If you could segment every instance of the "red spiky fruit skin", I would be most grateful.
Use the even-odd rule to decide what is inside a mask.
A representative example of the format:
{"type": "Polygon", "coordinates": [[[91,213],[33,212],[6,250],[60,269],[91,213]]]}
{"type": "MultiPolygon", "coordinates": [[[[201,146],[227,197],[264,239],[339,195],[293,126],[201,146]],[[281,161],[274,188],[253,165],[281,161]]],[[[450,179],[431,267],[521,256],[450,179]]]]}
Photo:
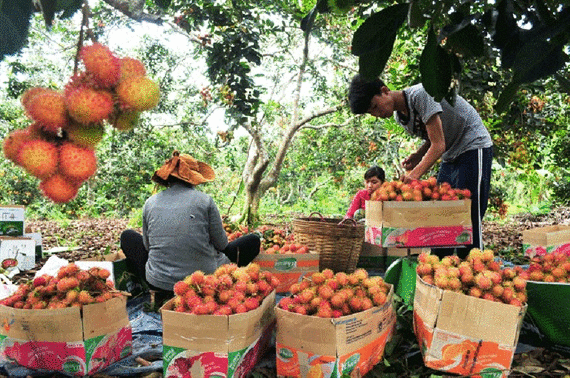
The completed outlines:
{"type": "Polygon", "coordinates": [[[68,139],[75,144],[82,147],[95,148],[100,142],[104,136],[105,132],[105,128],[102,124],[98,124],[84,125],[73,122],[71,122],[63,129],[66,133],[67,139],[68,139]]]}
{"type": "Polygon", "coordinates": [[[157,105],[160,98],[160,90],[158,84],[146,76],[140,76],[138,77],[130,77],[124,80],[122,80],[116,88],[116,92],[120,100],[123,107],[128,110],[137,111],[143,111],[151,109],[157,105]]]}
{"type": "Polygon", "coordinates": [[[92,74],[101,88],[111,88],[117,84],[121,77],[121,66],[120,59],[113,54],[107,47],[99,43],[94,43],[91,45],[83,46],[80,52],[80,56],[86,68],[87,72],[92,74]]]}
{"type": "Polygon", "coordinates": [[[38,90],[36,89],[31,89],[27,95],[25,94],[22,99],[22,103],[28,115],[35,121],[40,123],[46,131],[55,134],[59,131],[59,128],[64,127],[68,121],[67,110],[64,95],[58,91],[47,89],[38,90]]]}
{"type": "Polygon", "coordinates": [[[17,163],[32,175],[38,178],[43,179],[47,178],[56,173],[58,166],[59,155],[57,147],[53,144],[47,141],[40,139],[34,139],[22,143],[17,155],[17,163]]]}
{"type": "Polygon", "coordinates": [[[56,203],[65,203],[71,201],[77,195],[79,187],[76,183],[72,182],[61,174],[58,173],[53,175],[49,178],[41,182],[39,186],[40,189],[46,197],[50,199],[56,203]]]}
{"type": "Polygon", "coordinates": [[[121,81],[130,77],[137,77],[146,75],[146,69],[141,61],[137,60],[138,59],[128,57],[120,58],[121,70],[121,81]]]}
{"type": "Polygon", "coordinates": [[[66,103],[70,116],[79,123],[87,125],[95,123],[99,123],[108,118],[114,109],[114,105],[113,98],[110,92],[102,90],[97,90],[86,87],[78,87],[68,92],[66,99],[66,103]]]}
{"type": "Polygon", "coordinates": [[[64,142],[59,149],[59,167],[60,173],[76,182],[80,182],[84,181],[93,175],[97,169],[97,161],[95,151],[90,148],[81,147],[69,142],[64,142]]]}
{"type": "Polygon", "coordinates": [[[20,151],[22,144],[35,138],[29,129],[19,129],[11,132],[7,135],[3,142],[3,152],[5,157],[18,165],[20,165],[17,159],[18,153],[20,151]]]}

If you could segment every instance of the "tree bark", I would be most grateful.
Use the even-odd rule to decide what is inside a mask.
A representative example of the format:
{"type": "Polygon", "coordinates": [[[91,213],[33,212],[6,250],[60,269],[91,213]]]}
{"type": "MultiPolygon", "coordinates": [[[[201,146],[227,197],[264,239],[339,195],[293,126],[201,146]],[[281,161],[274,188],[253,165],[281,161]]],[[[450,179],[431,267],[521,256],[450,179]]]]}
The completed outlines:
{"type": "Polygon", "coordinates": [[[128,17],[132,19],[140,22],[144,21],[153,23],[158,24],[162,24],[162,19],[160,15],[154,15],[146,13],[144,11],[145,0],[102,0],[107,4],[116,9],[128,17]]]}

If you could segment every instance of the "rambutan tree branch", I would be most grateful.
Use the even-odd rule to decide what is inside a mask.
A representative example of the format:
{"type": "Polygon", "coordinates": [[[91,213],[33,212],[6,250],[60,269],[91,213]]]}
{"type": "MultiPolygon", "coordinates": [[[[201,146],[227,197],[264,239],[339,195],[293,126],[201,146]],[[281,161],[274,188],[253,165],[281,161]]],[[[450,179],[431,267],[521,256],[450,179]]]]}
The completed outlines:
{"type": "Polygon", "coordinates": [[[144,11],[145,0],[103,0],[104,2],[123,13],[123,14],[132,19],[140,22],[144,21],[160,25],[163,21],[160,15],[154,15],[146,13],[144,11]]]}

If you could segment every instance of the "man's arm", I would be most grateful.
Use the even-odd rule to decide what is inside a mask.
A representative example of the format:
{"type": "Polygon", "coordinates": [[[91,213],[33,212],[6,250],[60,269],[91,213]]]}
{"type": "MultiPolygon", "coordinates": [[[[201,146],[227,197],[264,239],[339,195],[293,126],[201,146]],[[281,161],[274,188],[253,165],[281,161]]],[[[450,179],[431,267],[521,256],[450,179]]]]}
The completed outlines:
{"type": "MultiPolygon", "coordinates": [[[[417,180],[429,170],[441,157],[445,151],[445,139],[440,118],[437,113],[430,118],[426,124],[426,129],[429,141],[427,141],[420,147],[416,153],[419,158],[421,155],[421,160],[414,166],[410,173],[405,176],[405,181],[417,180]]],[[[409,157],[404,163],[410,161],[409,157]]]]}

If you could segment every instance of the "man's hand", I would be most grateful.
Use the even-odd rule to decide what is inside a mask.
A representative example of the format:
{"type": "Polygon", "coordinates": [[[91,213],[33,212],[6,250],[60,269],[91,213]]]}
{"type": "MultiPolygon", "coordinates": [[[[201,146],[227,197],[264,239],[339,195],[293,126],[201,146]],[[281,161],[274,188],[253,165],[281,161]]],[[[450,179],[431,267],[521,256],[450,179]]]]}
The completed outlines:
{"type": "Polygon", "coordinates": [[[422,157],[423,156],[416,152],[417,153],[412,153],[409,157],[405,159],[402,163],[403,168],[407,171],[410,171],[415,168],[422,158],[422,157]]]}

